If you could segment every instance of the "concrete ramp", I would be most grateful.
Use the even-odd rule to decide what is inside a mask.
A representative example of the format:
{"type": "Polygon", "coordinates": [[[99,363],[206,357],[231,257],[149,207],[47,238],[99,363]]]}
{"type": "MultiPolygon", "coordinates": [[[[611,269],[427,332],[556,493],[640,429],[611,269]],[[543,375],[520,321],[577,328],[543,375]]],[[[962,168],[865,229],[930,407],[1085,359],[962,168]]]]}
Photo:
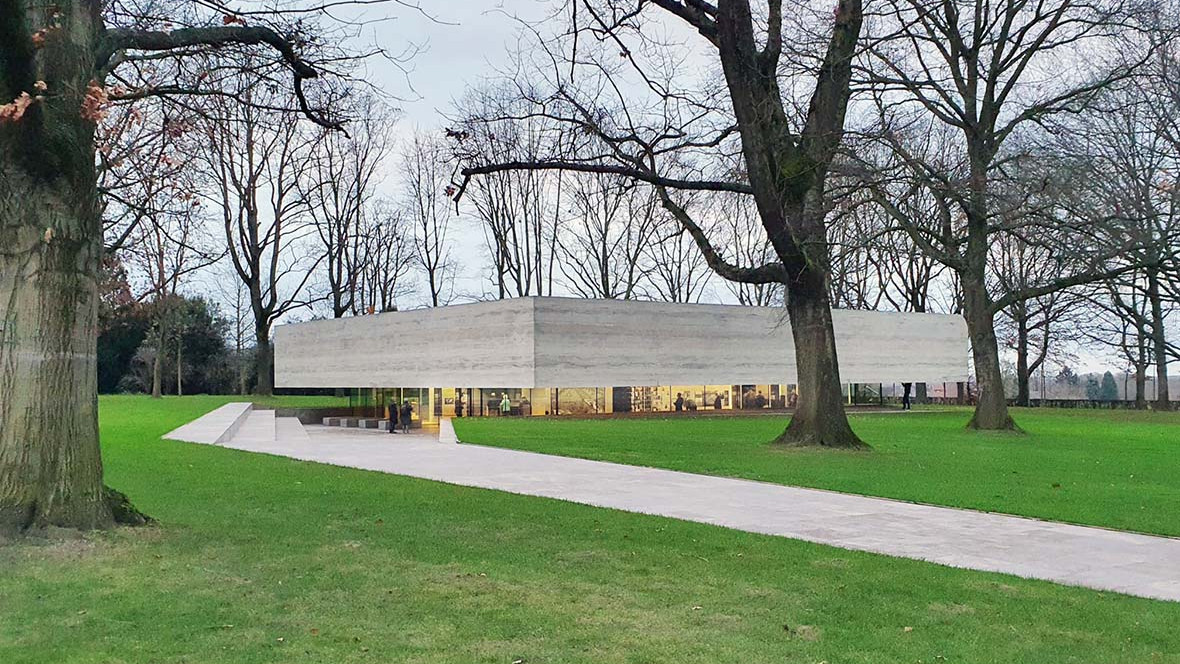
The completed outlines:
{"type": "Polygon", "coordinates": [[[251,415],[253,407],[250,402],[234,402],[222,406],[193,421],[174,430],[165,435],[165,439],[207,444],[221,445],[233,438],[251,415]]]}

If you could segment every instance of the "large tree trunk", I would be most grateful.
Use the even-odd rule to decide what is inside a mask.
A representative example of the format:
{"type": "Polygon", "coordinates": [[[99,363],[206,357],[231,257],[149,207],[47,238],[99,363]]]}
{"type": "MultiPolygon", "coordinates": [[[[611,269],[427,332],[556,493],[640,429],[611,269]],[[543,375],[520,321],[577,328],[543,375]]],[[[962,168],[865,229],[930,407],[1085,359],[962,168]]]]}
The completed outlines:
{"type": "Polygon", "coordinates": [[[97,273],[101,251],[100,226],[92,203],[75,198],[80,192],[65,190],[56,183],[36,183],[21,177],[7,164],[0,164],[0,200],[2,204],[0,301],[3,305],[3,330],[0,334],[0,532],[52,526],[88,529],[110,526],[113,517],[104,499],[98,435],[96,353],[97,327],[97,273]],[[48,228],[55,231],[47,242],[48,228]]]}
{"type": "Polygon", "coordinates": [[[963,278],[962,283],[964,298],[964,313],[970,340],[978,391],[975,411],[968,425],[969,428],[985,430],[1016,430],[1015,425],[1009,413],[1000,369],[998,344],[994,329],[994,319],[984,280],[963,278]]]}
{"type": "Polygon", "coordinates": [[[1151,338],[1155,360],[1157,389],[1156,398],[1154,406],[1156,410],[1170,410],[1171,406],[1168,381],[1167,360],[1168,360],[1166,338],[1165,322],[1160,291],[1158,270],[1153,269],[1147,270],[1148,288],[1147,295],[1150,301],[1152,318],[1151,331],[1151,338]]]}
{"type": "Polygon", "coordinates": [[[105,498],[98,436],[96,359],[98,282],[102,243],[94,164],[94,124],[81,116],[82,101],[93,70],[92,44],[99,27],[90,3],[8,3],[0,3],[0,63],[0,104],[10,101],[24,92],[36,94],[34,81],[45,80],[52,96],[34,103],[19,121],[0,121],[0,531],[15,532],[52,526],[86,529],[110,526],[114,518],[105,498]],[[32,48],[31,31],[53,23],[49,14],[63,9],[60,24],[39,53],[32,48]]]}
{"type": "MultiPolygon", "coordinates": [[[[787,274],[787,307],[794,339],[799,385],[798,405],[787,429],[774,441],[778,445],[868,448],[850,429],[842,400],[828,285],[830,260],[825,221],[825,185],[828,169],[842,134],[849,93],[851,62],[861,26],[860,0],[842,0],[836,6],[836,21],[802,132],[797,138],[788,119],[777,77],[777,59],[767,60],[768,52],[759,53],[754,36],[755,19],[748,1],[734,0],[718,5],[717,25],[719,54],[741,136],[744,161],[762,225],[787,274]]],[[[767,51],[777,53],[781,43],[767,51]]]]}
{"type": "Polygon", "coordinates": [[[273,357],[271,345],[269,325],[256,325],[255,369],[256,373],[256,384],[254,394],[261,396],[272,396],[274,387],[273,372],[273,357]]]}
{"type": "Polygon", "coordinates": [[[844,409],[829,294],[824,274],[807,268],[791,286],[787,306],[795,348],[799,393],[795,411],[787,428],[774,442],[779,445],[796,446],[816,446],[853,449],[868,448],[852,431],[844,409]]]}

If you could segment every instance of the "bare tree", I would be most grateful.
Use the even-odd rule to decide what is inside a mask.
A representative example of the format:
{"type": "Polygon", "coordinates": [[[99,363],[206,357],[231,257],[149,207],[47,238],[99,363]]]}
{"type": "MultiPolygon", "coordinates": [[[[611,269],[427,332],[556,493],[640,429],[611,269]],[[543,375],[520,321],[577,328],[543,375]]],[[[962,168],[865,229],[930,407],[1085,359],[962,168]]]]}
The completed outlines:
{"type": "Polygon", "coordinates": [[[524,162],[477,164],[462,170],[466,179],[512,169],[584,171],[619,175],[652,185],[663,207],[677,219],[701,249],[708,265],[724,279],[750,283],[786,283],[787,308],[796,347],[800,394],[795,414],[777,444],[862,447],[844,413],[827,281],[829,273],[825,187],[830,164],[842,137],[854,56],[862,21],[861,0],[839,0],[831,17],[815,21],[785,21],[781,0],[770,0],[756,11],[748,0],[732,0],[715,5],[697,0],[660,0],[634,3],[615,0],[572,0],[566,5],[568,21],[553,39],[539,39],[534,53],[546,87],[521,85],[517,92],[532,103],[532,112],[557,120],[566,128],[561,155],[524,162]],[[765,234],[776,252],[774,262],[743,267],[729,263],[679,200],[683,191],[723,191],[753,195],[765,234]],[[719,61],[724,87],[713,80],[692,91],[683,81],[701,70],[683,65],[690,58],[719,61]],[[660,19],[672,19],[674,31],[692,30],[695,48],[678,49],[659,25],[660,19]],[[740,154],[740,176],[718,162],[718,153],[740,154]]]}
{"type": "Polygon", "coordinates": [[[302,184],[308,189],[302,193],[308,200],[316,234],[324,252],[323,266],[329,304],[334,319],[356,310],[356,301],[365,265],[367,218],[372,215],[383,165],[392,148],[393,112],[371,96],[363,96],[355,103],[357,120],[350,126],[349,135],[326,129],[311,151],[311,171],[302,184]]]}
{"type": "Polygon", "coordinates": [[[366,216],[363,237],[360,278],[357,296],[354,301],[354,315],[397,310],[397,298],[410,294],[413,289],[404,281],[415,265],[413,234],[400,210],[389,202],[382,202],[366,216]]]}
{"type": "Polygon", "coordinates": [[[307,287],[324,255],[308,245],[314,232],[309,205],[300,188],[306,188],[312,165],[310,158],[320,137],[309,132],[290,115],[267,110],[285,106],[287,99],[273,97],[269,91],[245,78],[234,94],[250,103],[240,104],[224,100],[215,101],[216,116],[205,122],[199,138],[210,184],[209,201],[220,213],[225,240],[232,265],[247,289],[254,318],[255,394],[266,395],[273,393],[273,356],[270,333],[275,322],[287,313],[312,304],[307,287]]]}
{"type": "Polygon", "coordinates": [[[865,59],[882,125],[881,142],[891,150],[894,168],[927,183],[944,209],[938,224],[929,227],[905,213],[883,192],[877,198],[920,247],[959,275],[979,392],[975,411],[969,426],[980,429],[1015,429],[1005,401],[994,322],[995,314],[1019,301],[1104,277],[1103,256],[1109,238],[1096,240],[1089,229],[1076,227],[1067,250],[1090,251],[1092,269],[1056,276],[1050,281],[994,297],[989,290],[987,264],[994,233],[1018,233],[1023,226],[1045,224],[1063,226],[1077,222],[1054,218],[1055,210],[1031,215],[1027,196],[1038,188],[1034,182],[1017,183],[1028,147],[1023,140],[1036,126],[1063,112],[1075,112],[1089,105],[1097,92],[1132,74],[1147,56],[1131,30],[1139,7],[1115,0],[1086,3],[1058,0],[1031,4],[1018,0],[989,0],[969,5],[946,3],[935,7],[919,0],[887,0],[875,25],[881,34],[870,40],[865,59]]]}
{"type": "Polygon", "coordinates": [[[646,291],[649,298],[670,302],[694,303],[699,301],[706,291],[712,272],[692,238],[678,222],[664,214],[658,216],[655,241],[646,246],[646,262],[649,266],[646,272],[646,291]]]}
{"type": "Polygon", "coordinates": [[[829,239],[832,248],[831,271],[829,282],[830,298],[834,307],[847,309],[874,310],[879,309],[885,294],[882,285],[887,279],[884,270],[886,266],[880,259],[879,239],[882,232],[880,215],[866,214],[864,205],[859,205],[854,196],[844,196],[839,207],[834,210],[829,239]]]}
{"type": "Polygon", "coordinates": [[[150,302],[155,351],[153,359],[151,395],[154,399],[162,397],[162,365],[168,339],[175,339],[178,349],[183,340],[178,333],[178,314],[177,301],[181,294],[181,287],[187,277],[219,260],[225,253],[209,236],[205,227],[206,220],[198,207],[199,199],[184,192],[191,192],[192,179],[184,173],[193,165],[177,160],[188,167],[166,175],[172,183],[164,195],[181,200],[179,209],[168,211],[162,206],[151,204],[122,252],[129,258],[123,263],[133,269],[133,274],[144,279],[146,287],[137,299],[150,302]]]}
{"type": "Polygon", "coordinates": [[[449,166],[450,152],[442,139],[419,131],[414,134],[403,149],[402,160],[402,178],[405,214],[413,228],[414,258],[417,269],[425,276],[430,306],[436,307],[448,304],[453,297],[457,266],[453,259],[450,226],[454,211],[448,192],[452,170],[449,166]]]}
{"type": "Polygon", "coordinates": [[[1080,165],[1078,177],[1084,179],[1084,192],[1074,204],[1083,214],[1104,217],[1105,222],[1119,225],[1134,244],[1115,261],[1132,270],[1114,279],[1092,302],[1107,316],[1122,320],[1118,328],[1135,330],[1135,339],[1130,353],[1123,353],[1137,371],[1142,367],[1137,350],[1141,340],[1146,346],[1144,359],[1155,365],[1158,390],[1154,408],[1166,410],[1171,407],[1168,385],[1168,362],[1177,356],[1176,346],[1168,339],[1167,320],[1169,312],[1177,304],[1175,283],[1180,271],[1180,124],[1174,118],[1180,111],[1180,86],[1167,75],[1172,58],[1168,49],[1158,53],[1149,75],[1105,92],[1094,112],[1067,119],[1062,125],[1077,137],[1062,141],[1062,146],[1080,165]]]}
{"type": "Polygon", "coordinates": [[[559,237],[560,268],[567,288],[583,297],[610,299],[635,299],[648,269],[645,263],[648,248],[657,238],[657,201],[649,190],[641,190],[629,179],[614,175],[569,173],[564,176],[570,216],[562,225],[559,237]]]}
{"type": "Polygon", "coordinates": [[[1148,407],[1146,383],[1148,371],[1153,363],[1153,351],[1151,321],[1151,308],[1143,294],[1142,284],[1134,285],[1134,276],[1124,276],[1107,282],[1088,295],[1090,307],[1086,311],[1090,317],[1080,329],[1081,333],[1093,344],[1112,349],[1134,375],[1135,407],[1142,410],[1148,407]]]}
{"type": "MultiPolygon", "coordinates": [[[[1078,339],[1079,315],[1084,308],[1082,295],[1070,289],[1062,289],[1033,298],[1015,300],[997,315],[997,331],[1005,346],[1015,352],[1016,406],[1030,406],[1030,379],[1040,367],[1059,353],[1060,348],[1078,339]]],[[[993,247],[991,269],[1001,292],[1019,292],[1052,281],[1063,268],[1062,264],[1045,245],[1028,242],[1025,237],[1000,236],[993,247]]]]}
{"type": "Polygon", "coordinates": [[[346,37],[317,22],[329,5],[339,9],[350,2],[325,3],[291,0],[279,12],[260,8],[239,14],[217,0],[149,7],[125,0],[62,0],[49,3],[31,0],[8,0],[2,4],[4,37],[0,45],[0,213],[0,453],[0,532],[50,526],[92,528],[109,526],[116,517],[125,521],[142,519],[119,494],[104,489],[98,440],[96,362],[97,288],[103,249],[103,228],[95,162],[96,129],[113,101],[165,95],[178,101],[217,93],[215,72],[226,71],[203,60],[193,72],[191,56],[250,50],[268,65],[254,73],[293,92],[294,107],[315,122],[338,127],[341,121],[322,112],[323,88],[304,85],[330,68],[341,74],[348,62],[339,45],[346,37]]]}
{"type": "Polygon", "coordinates": [[[243,396],[249,393],[250,380],[253,361],[248,359],[246,351],[253,333],[252,320],[253,316],[248,289],[238,275],[235,268],[222,260],[216,268],[213,281],[222,311],[226,312],[228,340],[234,351],[234,365],[237,375],[238,394],[243,396]]]}
{"type": "MultiPolygon", "coordinates": [[[[474,215],[482,224],[483,234],[492,269],[488,279],[498,299],[553,293],[563,179],[560,173],[524,170],[507,170],[490,174],[473,182],[465,199],[474,209],[474,215]]],[[[460,119],[459,128],[448,132],[459,160],[487,162],[526,161],[544,152],[549,139],[545,119],[524,114],[519,121],[484,122],[479,119],[502,114],[510,115],[522,105],[507,88],[483,86],[469,90],[459,107],[460,119]]]]}

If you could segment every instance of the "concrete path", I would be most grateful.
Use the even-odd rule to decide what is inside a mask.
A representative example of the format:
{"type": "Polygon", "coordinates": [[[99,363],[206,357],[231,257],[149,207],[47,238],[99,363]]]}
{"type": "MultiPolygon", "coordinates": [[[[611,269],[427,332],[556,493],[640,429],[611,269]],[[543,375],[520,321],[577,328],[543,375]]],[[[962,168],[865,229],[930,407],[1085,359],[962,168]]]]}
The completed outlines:
{"type": "Polygon", "coordinates": [[[418,434],[402,435],[314,426],[306,428],[306,436],[280,424],[275,441],[247,435],[236,436],[223,446],[337,465],[399,474],[420,478],[707,523],[750,532],[794,538],[835,546],[933,562],[950,566],[997,572],[1159,599],[1180,601],[1180,540],[831,492],[463,444],[440,444],[435,436],[418,434]]]}

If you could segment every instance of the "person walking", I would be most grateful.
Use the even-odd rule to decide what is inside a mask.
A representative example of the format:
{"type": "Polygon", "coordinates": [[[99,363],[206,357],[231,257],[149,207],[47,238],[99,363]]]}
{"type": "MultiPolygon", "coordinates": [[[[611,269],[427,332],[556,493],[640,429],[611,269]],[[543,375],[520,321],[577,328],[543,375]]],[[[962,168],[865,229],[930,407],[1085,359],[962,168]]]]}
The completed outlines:
{"type": "Polygon", "coordinates": [[[509,416],[511,409],[511,402],[506,392],[503,397],[500,403],[500,412],[501,416],[509,416]]]}
{"type": "Polygon", "coordinates": [[[906,382],[902,383],[903,389],[903,396],[902,400],[903,410],[912,410],[911,394],[912,383],[906,382]]]}
{"type": "Polygon", "coordinates": [[[674,407],[676,412],[681,412],[684,410],[685,400],[682,393],[678,392],[676,400],[674,402],[674,407]]]}
{"type": "Polygon", "coordinates": [[[410,425],[412,418],[413,407],[409,400],[405,400],[400,411],[400,421],[403,433],[409,433],[410,425]]]}
{"type": "Polygon", "coordinates": [[[399,420],[399,408],[395,399],[391,399],[388,405],[388,430],[390,434],[396,434],[399,420]]]}

